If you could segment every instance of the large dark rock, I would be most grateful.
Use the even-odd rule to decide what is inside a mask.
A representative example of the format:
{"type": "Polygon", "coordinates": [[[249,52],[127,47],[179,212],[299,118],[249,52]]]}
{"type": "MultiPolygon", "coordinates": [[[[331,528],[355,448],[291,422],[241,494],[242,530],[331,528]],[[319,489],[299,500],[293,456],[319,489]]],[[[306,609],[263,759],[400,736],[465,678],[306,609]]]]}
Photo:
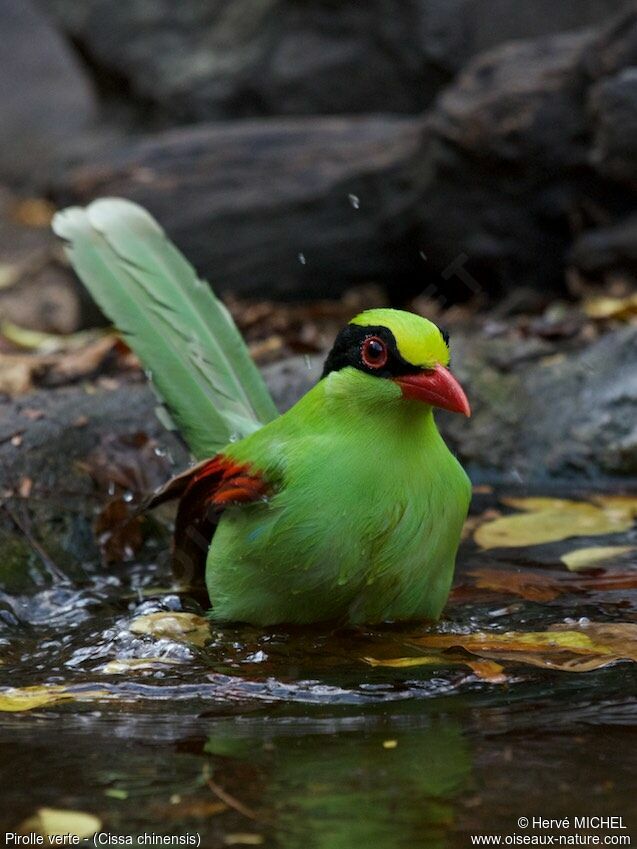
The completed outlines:
{"type": "Polygon", "coordinates": [[[576,350],[560,350],[546,344],[512,338],[490,339],[483,336],[454,334],[454,363],[471,399],[474,414],[468,422],[445,414],[443,430],[474,478],[529,483],[565,479],[584,481],[616,476],[637,477],[637,327],[628,327],[605,335],[593,344],[576,350]]]}
{"type": "Polygon", "coordinates": [[[308,0],[302,4],[294,0],[155,0],[151,4],[143,0],[39,0],[81,47],[99,79],[110,78],[111,84],[123,82],[140,104],[153,104],[170,120],[193,121],[263,115],[345,113],[378,111],[419,112],[429,104],[440,86],[449,80],[470,56],[509,39],[536,36],[594,24],[620,9],[626,0],[533,0],[389,0],[308,0]]]}
{"type": "Polygon", "coordinates": [[[587,32],[507,45],[477,58],[442,95],[433,114],[423,158],[427,172],[419,206],[423,246],[438,277],[433,282],[444,294],[469,295],[480,290],[508,289],[512,284],[559,286],[563,278],[565,252],[569,243],[568,220],[593,178],[587,171],[586,119],[576,65],[593,36],[587,32]],[[463,279],[448,270],[461,257],[463,279]]]}
{"type": "Polygon", "coordinates": [[[86,130],[95,116],[95,103],[89,83],[73,53],[60,35],[30,0],[2,0],[0,7],[0,31],[2,35],[2,72],[0,76],[0,179],[30,185],[36,182],[67,145],[76,145],[78,136],[86,130]]]}
{"type": "Polygon", "coordinates": [[[417,174],[422,146],[423,125],[420,120],[394,117],[334,117],[238,122],[171,131],[107,154],[97,163],[79,167],[66,177],[55,193],[58,203],[86,202],[100,195],[120,195],[139,202],[150,210],[198,269],[220,291],[229,289],[270,294],[332,294],[357,281],[379,281],[398,287],[406,278],[415,278],[422,263],[415,243],[410,239],[417,196],[417,174]]]}
{"type": "Polygon", "coordinates": [[[332,293],[363,279],[387,284],[396,299],[422,290],[455,300],[485,292],[491,297],[516,286],[555,291],[565,288],[567,266],[603,279],[612,271],[635,277],[631,216],[636,207],[635,162],[637,119],[634,66],[637,62],[637,5],[605,27],[508,43],[475,57],[422,118],[376,117],[304,118],[208,124],[165,133],[103,153],[92,165],[78,168],[60,180],[55,199],[87,201],[100,194],[122,194],[148,206],[193,261],[217,287],[270,294],[332,293]],[[612,266],[604,267],[604,256],[612,257],[612,266]]]}
{"type": "Polygon", "coordinates": [[[613,76],[603,79],[591,92],[591,107],[595,121],[595,133],[592,160],[598,170],[612,179],[637,187],[637,68],[632,65],[623,69],[613,76]]]}
{"type": "Polygon", "coordinates": [[[574,243],[570,255],[570,261],[585,277],[594,280],[602,280],[610,275],[620,276],[625,279],[629,278],[637,284],[637,216],[633,215],[622,219],[616,224],[585,231],[574,243]]]}
{"type": "Polygon", "coordinates": [[[454,297],[485,291],[505,290],[516,284],[555,289],[565,283],[565,266],[587,252],[583,250],[570,251],[574,241],[597,229],[596,252],[605,234],[615,239],[615,226],[635,210],[634,154],[637,125],[635,78],[631,66],[637,59],[637,8],[633,7],[617,22],[599,32],[587,31],[507,44],[474,59],[439,99],[430,117],[430,129],[422,155],[423,164],[419,210],[422,243],[432,275],[429,286],[454,297]]]}

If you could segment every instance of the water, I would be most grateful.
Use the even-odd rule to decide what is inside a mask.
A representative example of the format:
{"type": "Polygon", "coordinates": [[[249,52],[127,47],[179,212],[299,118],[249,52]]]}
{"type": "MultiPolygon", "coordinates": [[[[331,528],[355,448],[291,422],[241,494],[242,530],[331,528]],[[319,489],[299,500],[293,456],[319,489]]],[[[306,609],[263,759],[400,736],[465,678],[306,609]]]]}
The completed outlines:
{"type": "MultiPolygon", "coordinates": [[[[258,629],[245,626],[197,626],[206,601],[199,596],[174,590],[164,557],[157,558],[158,541],[151,538],[132,564],[84,564],[84,576],[68,582],[46,578],[20,592],[0,594],[0,685],[15,687],[48,685],[66,698],[26,711],[0,714],[2,804],[0,828],[13,830],[39,807],[79,810],[98,816],[104,830],[116,835],[201,835],[201,846],[250,845],[328,849],[470,846],[470,834],[540,833],[518,827],[520,816],[556,818],[579,815],[623,816],[635,839],[634,802],[637,674],[634,663],[620,662],[582,675],[503,661],[507,675],[498,684],[479,676],[464,660],[477,659],[458,650],[430,665],[397,667],[371,666],[363,658],[383,660],[416,656],[414,644],[433,630],[422,624],[353,629],[331,627],[258,629]],[[162,625],[175,613],[196,625],[181,635],[162,625]],[[160,629],[149,634],[147,623],[160,623],[160,629]]],[[[634,559],[616,567],[571,576],[558,561],[574,544],[567,542],[526,549],[481,552],[468,540],[462,548],[455,590],[437,633],[532,631],[558,624],[587,628],[587,622],[635,623],[634,559]],[[506,580],[530,572],[541,582],[516,594],[506,580]],[[537,575],[558,583],[551,600],[530,600],[543,585],[537,575]],[[495,572],[508,578],[481,588],[479,576],[495,572]]],[[[594,544],[633,543],[630,531],[594,544]]],[[[475,506],[478,512],[495,504],[494,496],[479,496],[475,506]]]]}

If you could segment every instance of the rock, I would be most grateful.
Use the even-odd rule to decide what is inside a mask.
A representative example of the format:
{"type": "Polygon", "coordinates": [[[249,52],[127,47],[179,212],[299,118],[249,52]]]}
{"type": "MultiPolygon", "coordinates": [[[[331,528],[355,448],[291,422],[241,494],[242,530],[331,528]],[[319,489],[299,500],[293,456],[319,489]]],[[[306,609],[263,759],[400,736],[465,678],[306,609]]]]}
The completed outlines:
{"type": "Polygon", "coordinates": [[[537,41],[512,43],[478,57],[442,95],[430,120],[430,132],[423,151],[423,187],[418,207],[422,244],[434,276],[430,287],[451,299],[483,292],[507,292],[512,284],[558,288],[563,281],[564,255],[568,245],[567,221],[575,208],[581,188],[581,171],[588,169],[588,150],[585,142],[586,114],[574,92],[578,83],[576,68],[583,51],[593,41],[590,33],[555,36],[537,41]]]}
{"type": "Polygon", "coordinates": [[[534,358],[521,360],[505,369],[496,363],[513,362],[520,341],[478,338],[474,335],[454,337],[454,357],[459,375],[467,387],[475,414],[468,423],[446,414],[443,429],[474,479],[497,480],[534,484],[549,480],[577,480],[582,482],[615,476],[637,477],[637,444],[635,428],[637,405],[637,326],[612,331],[583,349],[549,355],[539,350],[534,358]]]}
{"type": "MultiPolygon", "coordinates": [[[[4,401],[0,427],[0,491],[4,503],[0,516],[0,620],[3,614],[4,593],[21,593],[59,579],[84,580],[83,565],[100,563],[100,551],[94,530],[96,517],[121,489],[122,481],[139,482],[148,492],[188,465],[189,456],[176,434],[166,431],[154,413],[158,401],[148,385],[125,378],[89,386],[79,385],[37,391],[13,401],[4,401]]],[[[300,357],[268,367],[265,373],[274,396],[281,409],[291,406],[321,374],[317,360],[309,371],[306,358],[300,357]]],[[[165,553],[170,548],[166,537],[163,547],[165,553]]]]}
{"type": "Polygon", "coordinates": [[[300,5],[294,0],[180,0],[179,4],[166,0],[129,0],[125,4],[116,0],[40,0],[44,6],[81,48],[100,80],[108,79],[131,92],[142,108],[151,103],[168,121],[195,121],[269,115],[375,112],[418,112],[429,105],[442,84],[446,83],[472,55],[510,39],[538,36],[599,23],[622,7],[625,0],[563,0],[560,5],[548,0],[521,3],[517,0],[381,0],[330,2],[311,0],[300,5]]]}
{"type": "Polygon", "coordinates": [[[615,224],[586,231],[574,243],[568,259],[584,276],[593,280],[599,280],[611,275],[629,277],[637,283],[637,216],[633,215],[625,218],[615,224]]]}
{"type": "Polygon", "coordinates": [[[2,33],[2,77],[0,81],[0,179],[30,186],[37,182],[68,145],[77,145],[77,136],[84,132],[96,116],[96,107],[91,88],[79,64],[60,35],[30,0],[3,0],[0,10],[0,29],[2,33]]]}
{"type": "Polygon", "coordinates": [[[622,70],[614,76],[603,80],[592,90],[590,100],[595,122],[595,134],[591,159],[598,171],[614,180],[637,188],[637,68],[631,66],[622,70]]]}
{"type": "Polygon", "coordinates": [[[417,193],[416,175],[422,146],[423,124],[419,119],[380,116],[287,119],[207,125],[162,133],[115,151],[95,162],[75,169],[52,192],[60,205],[75,202],[85,203],[100,195],[124,196],[148,207],[187,256],[217,289],[266,294],[329,295],[360,281],[384,282],[398,290],[407,278],[419,280],[423,263],[411,237],[417,193]]]}
{"type": "MultiPolygon", "coordinates": [[[[634,174],[637,131],[637,86],[631,64],[637,62],[637,10],[632,4],[626,13],[600,31],[588,30],[505,44],[475,58],[439,98],[431,114],[422,156],[421,197],[419,202],[420,238],[431,275],[427,292],[453,299],[484,293],[508,292],[512,285],[558,290],[565,285],[565,264],[590,263],[590,254],[631,257],[636,251],[624,242],[633,226],[625,218],[634,212],[636,200],[634,174]],[[623,242],[621,249],[610,243],[601,251],[601,239],[623,242]]],[[[634,271],[632,258],[624,270],[634,271]]]]}
{"type": "MultiPolygon", "coordinates": [[[[62,178],[54,195],[59,201],[88,200],[99,194],[121,194],[148,205],[197,266],[220,288],[263,294],[332,294],[364,279],[386,284],[396,302],[419,292],[453,302],[486,293],[490,298],[509,292],[513,286],[564,291],[568,263],[577,267],[590,235],[595,253],[608,228],[628,233],[636,199],[633,175],[637,117],[633,116],[635,77],[630,65],[637,62],[637,10],[633,6],[607,27],[507,43],[475,57],[422,118],[376,117],[322,117],[208,124],[163,133],[118,147],[62,178]]],[[[433,30],[453,42],[451,21],[436,4],[425,4],[433,30]]],[[[487,42],[487,27],[468,16],[471,32],[485,34],[480,46],[487,42]]],[[[617,270],[633,275],[631,263],[617,270]]],[[[618,253],[610,244],[602,253],[618,253]]]]}

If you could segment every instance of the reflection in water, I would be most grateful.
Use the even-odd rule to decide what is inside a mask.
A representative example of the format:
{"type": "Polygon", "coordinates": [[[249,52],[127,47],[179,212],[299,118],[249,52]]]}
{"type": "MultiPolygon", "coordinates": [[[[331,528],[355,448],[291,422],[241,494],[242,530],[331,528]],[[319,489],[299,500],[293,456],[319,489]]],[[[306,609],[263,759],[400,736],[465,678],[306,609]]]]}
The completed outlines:
{"type": "Polygon", "coordinates": [[[425,846],[437,849],[446,845],[446,832],[454,820],[454,798],[470,784],[470,756],[457,721],[436,720],[422,728],[401,731],[386,725],[381,716],[377,723],[358,731],[346,730],[349,721],[329,725],[320,733],[294,733],[294,727],[242,726],[234,722],[219,722],[205,745],[220,781],[227,781],[241,773],[240,765],[247,763],[256,771],[252,778],[261,789],[260,807],[273,812],[272,828],[277,841],[288,849],[393,849],[397,847],[425,846]]]}

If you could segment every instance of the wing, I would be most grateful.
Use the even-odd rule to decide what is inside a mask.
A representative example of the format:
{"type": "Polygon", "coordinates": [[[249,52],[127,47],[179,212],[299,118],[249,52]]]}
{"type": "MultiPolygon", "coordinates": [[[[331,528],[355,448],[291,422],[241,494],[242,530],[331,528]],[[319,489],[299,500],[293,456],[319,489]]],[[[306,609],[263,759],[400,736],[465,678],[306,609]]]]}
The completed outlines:
{"type": "Polygon", "coordinates": [[[213,458],[203,461],[170,480],[153,497],[147,507],[154,507],[167,501],[180,498],[175,526],[173,549],[173,570],[177,578],[183,583],[194,585],[202,582],[209,546],[221,513],[227,506],[252,503],[267,497],[271,489],[270,484],[247,464],[241,464],[222,454],[218,454],[213,458]]]}
{"type": "Polygon", "coordinates": [[[84,208],[72,207],[56,214],[52,228],[66,243],[66,251],[74,268],[104,313],[111,319],[141,360],[171,416],[196,458],[209,457],[232,441],[248,435],[276,417],[278,412],[237,328],[226,308],[167,237],[156,221],[143,208],[123,199],[103,198],[84,208]]]}

